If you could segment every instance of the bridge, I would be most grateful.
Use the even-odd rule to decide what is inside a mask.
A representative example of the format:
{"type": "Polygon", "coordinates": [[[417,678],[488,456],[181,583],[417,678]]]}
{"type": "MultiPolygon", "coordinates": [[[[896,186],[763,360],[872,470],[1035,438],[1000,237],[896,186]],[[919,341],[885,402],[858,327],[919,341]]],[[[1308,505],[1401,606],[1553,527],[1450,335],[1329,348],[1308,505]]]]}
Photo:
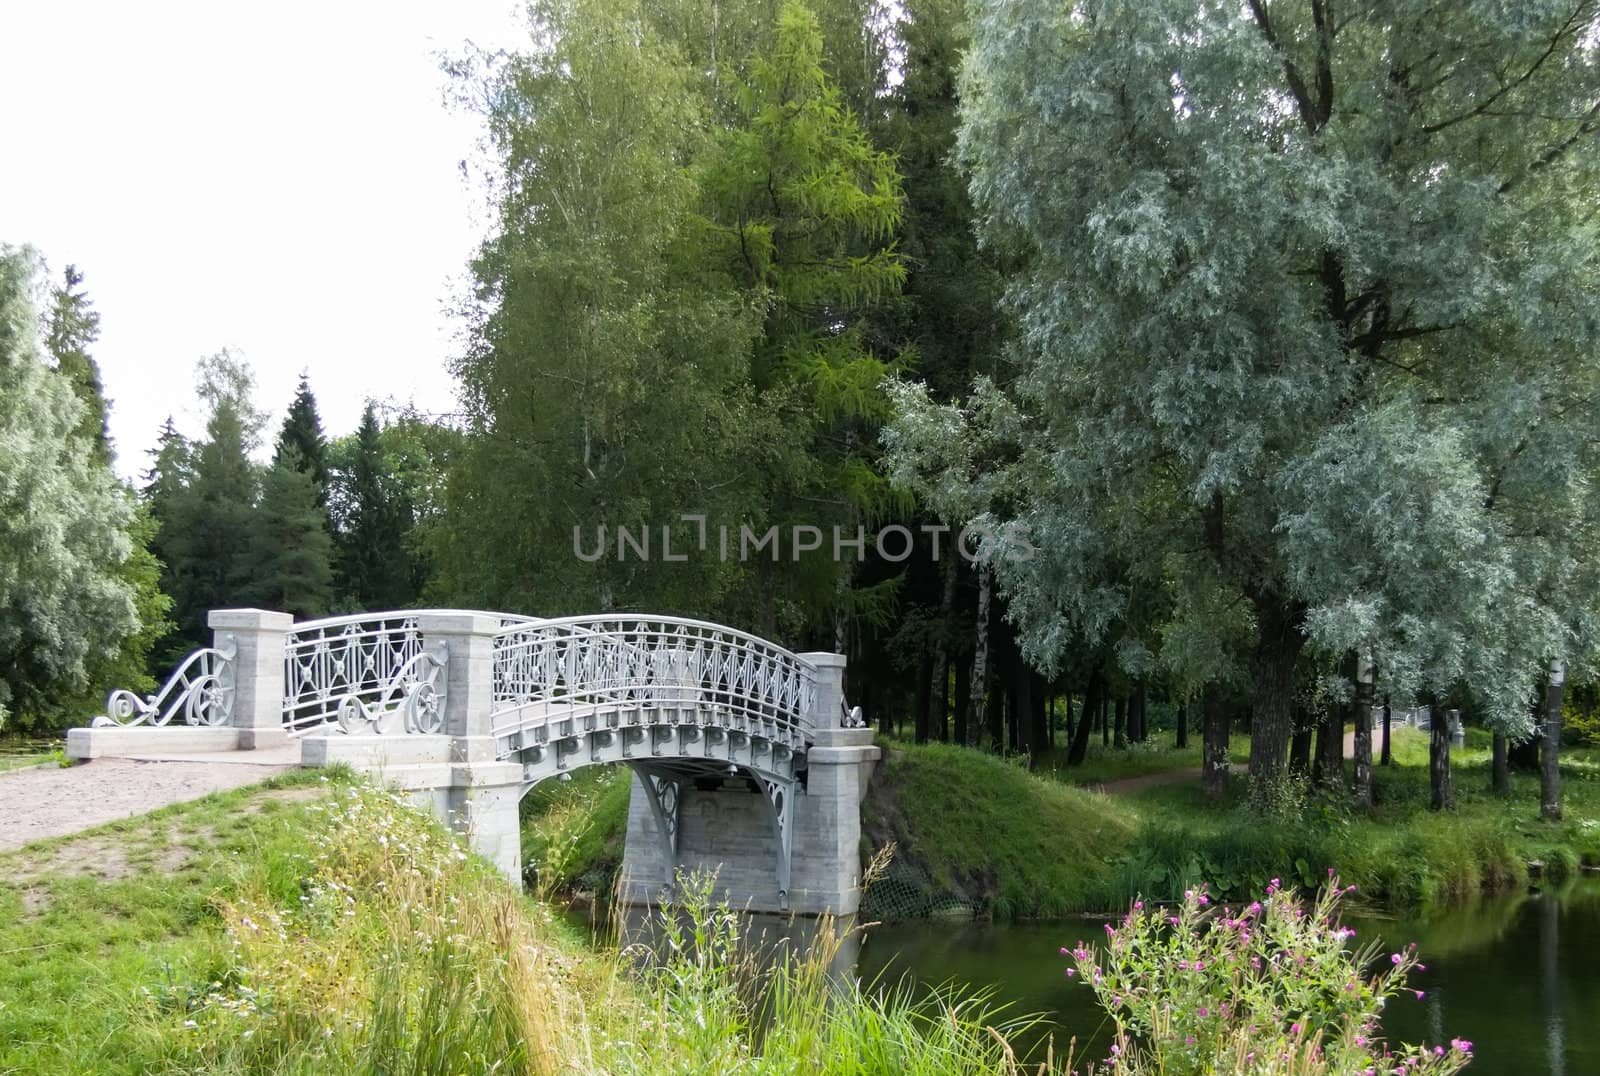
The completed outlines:
{"type": "Polygon", "coordinates": [[[68,755],[78,759],[157,752],[290,749],[305,766],[347,765],[392,785],[432,808],[510,878],[522,880],[518,802],[532,786],[589,766],[626,765],[633,775],[621,884],[622,899],[639,905],[670,897],[678,870],[715,870],[721,897],[755,911],[846,915],[856,911],[860,893],[859,806],[879,751],[843,698],[844,656],[793,652],[733,628],[675,617],[611,614],[544,619],[503,613],[456,610],[404,610],[296,622],[290,614],[252,609],[212,611],[213,645],[191,653],[154,695],[113,691],[104,716],[68,735],[68,755]]]}

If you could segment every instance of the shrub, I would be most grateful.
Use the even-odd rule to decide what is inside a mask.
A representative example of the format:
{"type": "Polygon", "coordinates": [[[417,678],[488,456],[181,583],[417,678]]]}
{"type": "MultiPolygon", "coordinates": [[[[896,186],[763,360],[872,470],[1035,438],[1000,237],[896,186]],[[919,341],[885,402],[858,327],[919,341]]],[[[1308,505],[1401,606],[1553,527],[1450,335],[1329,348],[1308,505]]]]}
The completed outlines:
{"type": "Polygon", "coordinates": [[[1203,887],[1189,890],[1175,908],[1161,909],[1136,902],[1120,926],[1107,925],[1108,943],[1100,952],[1079,941],[1067,974],[1083,978],[1115,1022],[1111,1056],[1090,1071],[1119,1076],[1202,1074],[1218,1072],[1245,1074],[1441,1076],[1458,1071],[1470,1060],[1471,1043],[1456,1038],[1449,1046],[1388,1048],[1378,1036],[1378,1017],[1386,1000],[1404,989],[1405,975],[1418,962],[1414,944],[1383,957],[1374,943],[1353,952],[1348,943],[1354,932],[1339,925],[1336,912],[1345,892],[1331,879],[1312,907],[1273,881],[1264,897],[1235,912],[1210,901],[1203,887]]]}

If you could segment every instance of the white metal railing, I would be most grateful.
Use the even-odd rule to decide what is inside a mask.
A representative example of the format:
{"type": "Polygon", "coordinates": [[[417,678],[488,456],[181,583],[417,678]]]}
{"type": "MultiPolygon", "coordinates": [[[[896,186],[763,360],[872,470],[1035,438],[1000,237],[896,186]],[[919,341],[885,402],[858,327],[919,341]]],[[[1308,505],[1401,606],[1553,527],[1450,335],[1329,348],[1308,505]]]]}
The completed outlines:
{"type": "MultiPolygon", "coordinates": [[[[417,625],[419,617],[435,614],[460,614],[460,610],[407,610],[332,617],[295,624],[285,641],[284,726],[294,735],[308,733],[334,721],[351,731],[363,720],[375,731],[384,713],[398,704],[406,706],[406,731],[437,731],[428,691],[411,698],[411,689],[424,681],[431,684],[438,655],[429,656],[417,625]]],[[[504,626],[528,623],[532,618],[487,612],[504,626]]]]}
{"type": "Polygon", "coordinates": [[[494,647],[493,732],[501,735],[577,711],[671,711],[673,722],[688,720],[739,729],[797,748],[805,746],[815,694],[815,670],[795,654],[750,634],[710,623],[676,618],[604,614],[535,621],[505,626],[497,634],[494,647]]]}
{"type": "Polygon", "coordinates": [[[121,689],[112,691],[107,700],[107,713],[92,719],[92,726],[165,726],[180,714],[188,725],[216,726],[231,723],[236,673],[234,662],[236,650],[231,638],[223,637],[218,647],[207,647],[193,651],[156,693],[141,698],[132,691],[121,689]]]}

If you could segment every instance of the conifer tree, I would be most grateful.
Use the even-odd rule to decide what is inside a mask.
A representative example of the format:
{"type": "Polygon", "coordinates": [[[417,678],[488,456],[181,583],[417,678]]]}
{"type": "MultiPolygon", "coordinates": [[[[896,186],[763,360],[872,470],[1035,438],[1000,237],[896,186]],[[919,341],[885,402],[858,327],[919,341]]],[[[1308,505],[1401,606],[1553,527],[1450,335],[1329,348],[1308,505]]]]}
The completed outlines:
{"type": "Polygon", "coordinates": [[[308,375],[302,372],[296,392],[284,420],[277,440],[274,458],[275,465],[291,458],[295,460],[295,466],[310,477],[317,492],[317,505],[325,509],[328,502],[329,468],[327,456],[327,443],[322,429],[315,399],[309,384],[308,375]]]}
{"type": "Polygon", "coordinates": [[[337,470],[335,505],[338,516],[337,582],[344,599],[358,609],[399,609],[413,604],[418,596],[421,580],[412,539],[415,522],[413,507],[388,462],[382,430],[370,401],[364,411],[360,426],[346,448],[347,455],[337,470]]]}
{"type": "Polygon", "coordinates": [[[200,396],[211,408],[204,440],[184,454],[181,439],[165,440],[158,459],[186,472],[187,481],[176,482],[164,470],[152,478],[162,531],[159,547],[165,564],[162,588],[173,598],[177,637],[168,645],[179,651],[202,645],[208,637],[206,621],[209,610],[247,604],[252,590],[251,533],[257,521],[258,474],[248,455],[257,438],[261,419],[249,399],[253,378],[246,364],[225,352],[200,361],[200,396]]]}
{"type": "Polygon", "coordinates": [[[66,378],[83,406],[78,432],[92,444],[97,460],[109,465],[112,458],[108,425],[108,404],[104,397],[99,368],[89,349],[98,338],[100,317],[82,287],[84,277],[74,265],[67,265],[62,283],[54,288],[46,335],[47,347],[55,362],[57,372],[66,378]]]}
{"type": "Polygon", "coordinates": [[[318,487],[308,468],[303,467],[295,445],[280,445],[280,453],[264,475],[247,551],[248,593],[251,605],[291,613],[300,619],[329,613],[333,597],[332,539],[327,528],[325,511],[318,502],[318,487]]]}

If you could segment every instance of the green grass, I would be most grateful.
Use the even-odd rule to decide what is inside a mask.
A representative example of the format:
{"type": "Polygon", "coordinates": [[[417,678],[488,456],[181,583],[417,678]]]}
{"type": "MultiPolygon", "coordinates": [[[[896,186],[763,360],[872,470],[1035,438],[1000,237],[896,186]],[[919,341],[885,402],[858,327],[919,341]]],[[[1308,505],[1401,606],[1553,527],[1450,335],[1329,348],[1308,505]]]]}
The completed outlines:
{"type": "MultiPolygon", "coordinates": [[[[917,1002],[905,990],[871,994],[830,974],[837,950],[826,940],[773,966],[759,966],[744,954],[741,917],[708,901],[709,880],[684,879],[687,906],[663,915],[659,929],[678,932],[678,943],[642,969],[629,954],[580,949],[548,906],[518,893],[481,860],[465,854],[435,817],[346,775],[303,774],[21,849],[0,859],[0,1073],[510,1073],[923,1073],[929,1076],[1020,1072],[1004,1037],[1028,1028],[976,999],[950,996],[917,1002]]],[[[588,791],[604,797],[607,783],[596,780],[588,791]]]]}
{"type": "Polygon", "coordinates": [[[43,739],[22,739],[10,740],[0,739],[0,773],[49,763],[64,766],[68,764],[63,741],[43,739]]]}
{"type": "Polygon", "coordinates": [[[221,930],[214,902],[236,892],[247,876],[287,897],[295,893],[296,861],[305,841],[305,805],[286,790],[320,784],[321,777],[295,775],[272,782],[269,788],[231,792],[70,837],[41,842],[0,856],[0,1072],[143,1072],[156,1060],[139,1024],[128,1015],[191,987],[216,961],[221,930]]]}
{"type": "Polygon", "coordinates": [[[621,863],[625,839],[630,788],[629,771],[622,767],[588,767],[575,772],[570,782],[546,781],[534,787],[522,802],[522,847],[525,872],[530,884],[540,893],[582,890],[606,896],[610,893],[614,876],[621,863]]]}
{"type": "MultiPolygon", "coordinates": [[[[934,744],[890,750],[876,771],[863,807],[863,829],[875,849],[894,842],[901,865],[885,881],[913,888],[920,877],[932,887],[928,897],[953,894],[979,910],[1000,917],[1052,917],[1102,906],[1113,862],[1134,837],[1133,814],[1111,798],[1032,774],[1020,765],[957,747],[934,744]]],[[[916,895],[908,892],[900,900],[913,901],[916,895]]]]}
{"type": "Polygon", "coordinates": [[[1247,778],[1236,776],[1227,803],[1207,804],[1193,782],[1150,788],[1126,797],[1140,817],[1139,833],[1122,865],[1117,897],[1126,900],[1137,894],[1168,900],[1202,879],[1227,899],[1252,895],[1274,876],[1306,885],[1320,881],[1333,866],[1347,883],[1358,884],[1362,902],[1395,909],[1427,908],[1467,900],[1480,893],[1526,885],[1531,861],[1545,865],[1547,880],[1554,882],[1581,863],[1600,863],[1600,769],[1582,752],[1564,766],[1565,820],[1551,825],[1539,818],[1537,774],[1513,773],[1511,794],[1502,797],[1490,791],[1487,737],[1451,752],[1456,811],[1448,813],[1430,811],[1426,734],[1397,727],[1392,735],[1394,765],[1374,767],[1377,807],[1369,814],[1355,811],[1342,802],[1310,797],[1288,806],[1279,817],[1264,820],[1243,804],[1247,778]]]}

